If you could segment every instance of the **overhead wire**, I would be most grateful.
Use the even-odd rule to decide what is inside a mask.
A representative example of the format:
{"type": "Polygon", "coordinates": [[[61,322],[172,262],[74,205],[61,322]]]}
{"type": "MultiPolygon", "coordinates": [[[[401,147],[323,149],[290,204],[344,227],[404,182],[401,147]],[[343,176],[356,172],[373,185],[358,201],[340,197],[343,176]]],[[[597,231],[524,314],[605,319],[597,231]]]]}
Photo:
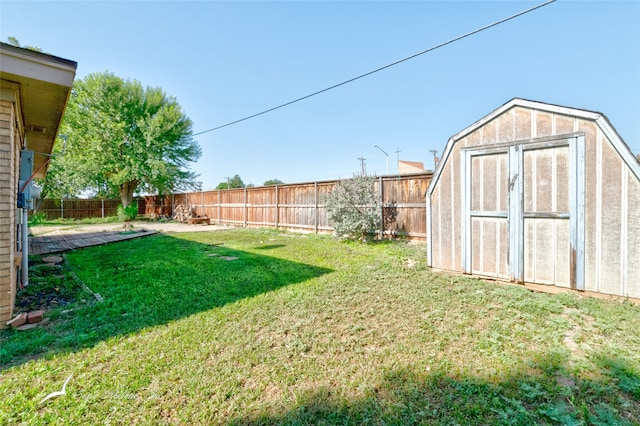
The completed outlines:
{"type": "Polygon", "coordinates": [[[545,2],[529,8],[522,11],[479,28],[436,45],[411,55],[344,81],[276,106],[248,116],[227,123],[213,128],[195,133],[191,136],[196,136],[214,131],[237,124],[282,108],[348,84],[404,62],[435,50],[471,36],[491,28],[529,13],[555,2],[557,0],[549,0],[545,2]]]}

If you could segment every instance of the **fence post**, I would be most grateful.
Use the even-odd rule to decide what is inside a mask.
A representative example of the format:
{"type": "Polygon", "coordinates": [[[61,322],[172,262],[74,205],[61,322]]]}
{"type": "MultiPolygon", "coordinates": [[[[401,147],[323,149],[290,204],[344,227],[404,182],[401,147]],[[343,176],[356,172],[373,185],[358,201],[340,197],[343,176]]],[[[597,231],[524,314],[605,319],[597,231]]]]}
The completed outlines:
{"type": "Polygon", "coordinates": [[[318,181],[314,182],[314,199],[315,197],[314,204],[315,204],[314,211],[314,230],[317,235],[318,233],[318,222],[319,224],[318,215],[318,204],[319,200],[318,195],[318,181]]]}
{"type": "Polygon", "coordinates": [[[104,212],[104,199],[102,199],[101,202],[101,217],[103,218],[105,217],[104,212]]]}
{"type": "Polygon", "coordinates": [[[204,191],[201,191],[201,200],[202,210],[201,212],[203,216],[206,216],[205,212],[204,199],[204,191]]]}
{"type": "Polygon", "coordinates": [[[247,225],[248,208],[247,203],[247,188],[245,185],[244,190],[244,226],[246,229],[247,225]]]}
{"type": "Polygon", "coordinates": [[[380,240],[382,240],[384,236],[384,221],[385,217],[384,212],[384,205],[383,184],[383,179],[381,175],[379,178],[379,191],[381,211],[380,212],[381,221],[380,226],[380,240]]]}
{"type": "Polygon", "coordinates": [[[217,199],[218,203],[218,225],[221,225],[222,220],[221,219],[221,190],[218,190],[218,195],[217,199]]]}
{"type": "Polygon", "coordinates": [[[275,226],[277,230],[279,227],[279,190],[278,185],[275,185],[275,210],[276,208],[275,215],[275,226]]]}
{"type": "Polygon", "coordinates": [[[61,219],[64,219],[64,199],[61,199],[61,219]]]}

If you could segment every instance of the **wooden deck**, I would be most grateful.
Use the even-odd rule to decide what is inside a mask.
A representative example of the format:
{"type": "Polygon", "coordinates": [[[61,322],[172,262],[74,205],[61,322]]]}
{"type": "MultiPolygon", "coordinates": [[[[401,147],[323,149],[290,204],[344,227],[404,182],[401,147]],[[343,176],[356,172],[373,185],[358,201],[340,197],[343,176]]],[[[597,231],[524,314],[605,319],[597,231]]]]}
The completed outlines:
{"type": "Polygon", "coordinates": [[[156,230],[145,230],[125,231],[109,231],[87,232],[63,232],[59,231],[49,234],[29,237],[29,255],[38,255],[68,251],[75,249],[121,241],[157,234],[156,230]]]}

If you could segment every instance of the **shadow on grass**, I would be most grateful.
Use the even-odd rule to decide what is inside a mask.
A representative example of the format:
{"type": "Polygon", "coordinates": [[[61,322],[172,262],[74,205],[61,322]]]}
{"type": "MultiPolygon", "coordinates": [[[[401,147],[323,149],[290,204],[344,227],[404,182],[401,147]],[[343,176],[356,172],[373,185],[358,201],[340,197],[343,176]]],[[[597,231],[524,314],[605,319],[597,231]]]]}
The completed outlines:
{"type": "Polygon", "coordinates": [[[222,244],[205,244],[165,235],[158,235],[139,239],[79,250],[68,254],[69,262],[77,275],[94,292],[100,294],[104,301],[75,306],[73,312],[62,314],[59,309],[50,313],[52,324],[25,332],[10,330],[2,332],[0,352],[0,370],[43,356],[87,348],[112,337],[134,333],[144,328],[160,325],[204,311],[318,277],[332,270],[254,253],[230,249],[222,244]]]}
{"type": "Polygon", "coordinates": [[[453,377],[445,372],[433,372],[415,371],[409,368],[392,371],[384,375],[380,382],[371,386],[360,399],[348,399],[329,387],[322,387],[296,395],[296,403],[277,412],[262,413],[231,419],[228,425],[333,425],[370,424],[401,425],[423,424],[452,425],[525,425],[538,424],[561,425],[640,425],[640,377],[625,360],[602,356],[596,360],[598,372],[591,379],[578,379],[566,374],[566,361],[560,354],[552,354],[541,360],[533,361],[530,369],[493,381],[475,377],[453,377]]]}
{"type": "Polygon", "coordinates": [[[256,247],[257,250],[270,250],[280,248],[285,246],[282,244],[274,244],[272,245],[265,245],[256,247]]]}

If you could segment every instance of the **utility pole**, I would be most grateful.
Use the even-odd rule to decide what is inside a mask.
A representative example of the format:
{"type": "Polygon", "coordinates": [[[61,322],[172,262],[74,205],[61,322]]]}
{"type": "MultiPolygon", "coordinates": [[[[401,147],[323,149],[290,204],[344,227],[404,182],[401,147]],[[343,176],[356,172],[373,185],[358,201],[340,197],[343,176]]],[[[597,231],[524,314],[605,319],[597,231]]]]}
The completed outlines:
{"type": "Polygon", "coordinates": [[[230,188],[230,177],[224,177],[227,179],[227,184],[229,190],[230,188]]]}
{"type": "Polygon", "coordinates": [[[360,160],[361,164],[362,176],[366,176],[366,167],[365,162],[366,158],[360,157],[357,159],[360,160]]]}
{"type": "Polygon", "coordinates": [[[434,159],[434,171],[437,166],[437,152],[439,152],[435,149],[433,149],[429,151],[429,152],[433,153],[434,159]]]}

